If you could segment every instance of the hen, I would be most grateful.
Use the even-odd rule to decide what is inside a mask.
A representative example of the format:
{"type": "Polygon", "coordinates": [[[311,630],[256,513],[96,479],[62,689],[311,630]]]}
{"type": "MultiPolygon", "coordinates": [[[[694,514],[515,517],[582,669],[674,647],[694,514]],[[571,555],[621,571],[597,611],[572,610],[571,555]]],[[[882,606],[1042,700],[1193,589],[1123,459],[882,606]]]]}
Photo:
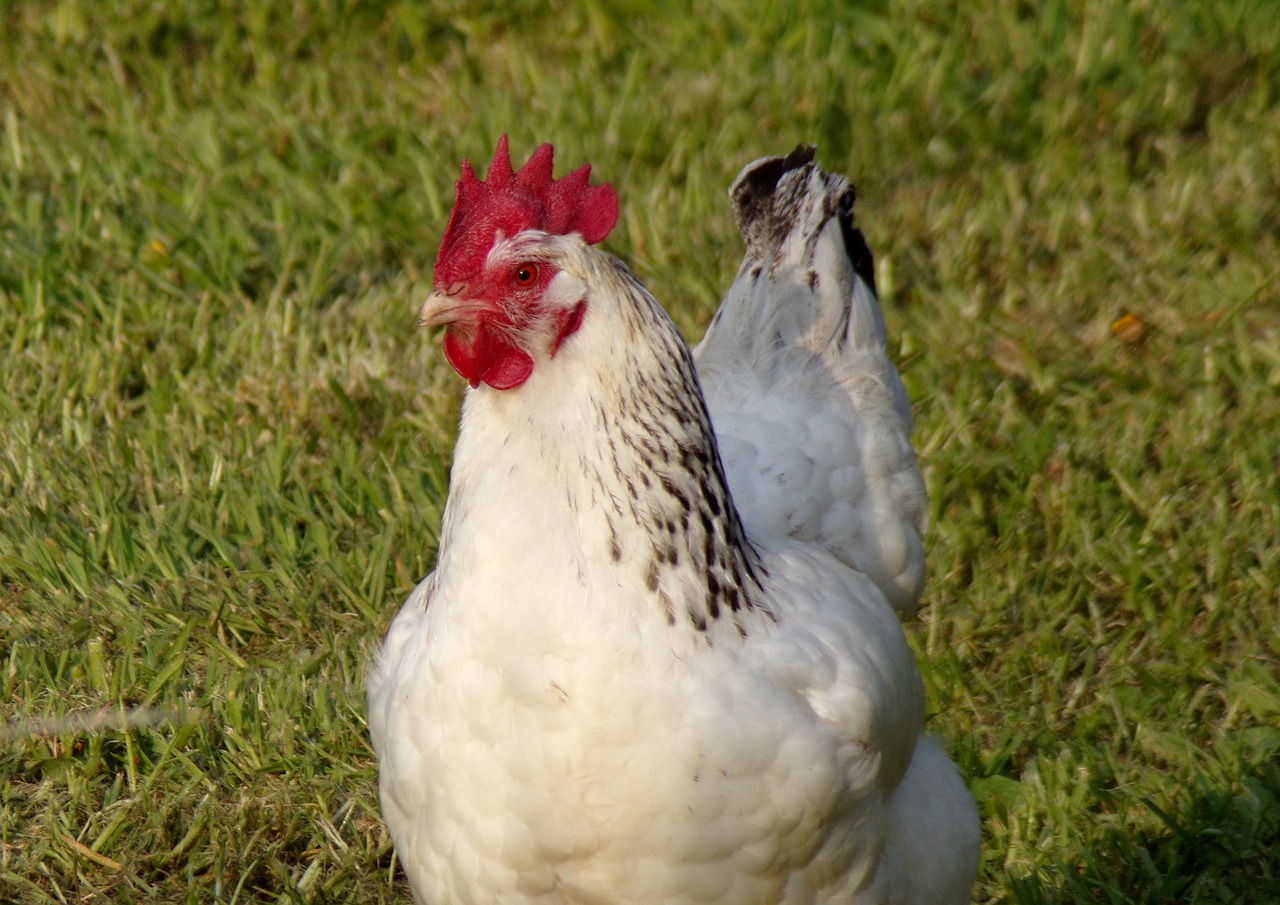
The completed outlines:
{"type": "Polygon", "coordinates": [[[967,901],[977,865],[978,827],[974,804],[953,763],[922,731],[923,689],[897,616],[912,609],[921,590],[924,493],[908,438],[911,418],[900,380],[886,356],[867,247],[852,221],[853,192],[843,179],[818,171],[810,147],[748,165],[731,190],[747,256],[705,339],[692,355],[662,308],[620,261],[595,248],[617,221],[617,199],[610,185],[590,186],[587,165],[555,181],[549,144],[513,173],[504,137],[482,182],[464,162],[421,323],[445,326],[445,356],[472,387],[464,402],[436,569],[415,589],[395,619],[369,678],[369,723],[379,759],[383,812],[417,901],[431,904],[771,903],[958,903],[967,901]]]}

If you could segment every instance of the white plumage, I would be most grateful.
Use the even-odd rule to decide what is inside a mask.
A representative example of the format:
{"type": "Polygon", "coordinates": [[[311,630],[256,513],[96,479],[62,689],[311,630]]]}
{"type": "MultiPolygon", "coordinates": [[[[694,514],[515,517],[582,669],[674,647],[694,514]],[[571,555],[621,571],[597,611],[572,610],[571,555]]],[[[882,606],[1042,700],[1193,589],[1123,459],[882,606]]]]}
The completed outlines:
{"type": "Polygon", "coordinates": [[[872,579],[903,618],[911,615],[922,592],[925,574],[922,539],[927,515],[925,491],[910,442],[911,412],[899,375],[886,355],[884,324],[874,295],[871,254],[852,219],[854,193],[844,179],[818,171],[805,153],[755,162],[744,169],[731,189],[739,224],[749,248],[736,278],[695,355],[733,496],[753,535],[786,536],[815,543],[872,579]]]}
{"type": "Polygon", "coordinates": [[[513,177],[503,142],[485,184],[464,173],[457,210],[443,244],[424,321],[447,324],[450,359],[475,387],[464,403],[437,565],[399,611],[369,679],[369,722],[379,757],[383,811],[417,901],[424,903],[734,903],[958,903],[967,901],[977,861],[977,814],[957,770],[934,743],[922,737],[923,691],[896,614],[914,607],[922,582],[923,491],[908,439],[910,415],[898,376],[884,354],[883,329],[851,219],[852,190],[813,167],[811,149],[751,164],[733,186],[748,257],[694,360],[661,308],[617,260],[591,247],[613,223],[599,196],[585,197],[578,212],[561,218],[549,189],[524,228],[513,228],[503,199],[550,180],[549,147],[513,177]]]}

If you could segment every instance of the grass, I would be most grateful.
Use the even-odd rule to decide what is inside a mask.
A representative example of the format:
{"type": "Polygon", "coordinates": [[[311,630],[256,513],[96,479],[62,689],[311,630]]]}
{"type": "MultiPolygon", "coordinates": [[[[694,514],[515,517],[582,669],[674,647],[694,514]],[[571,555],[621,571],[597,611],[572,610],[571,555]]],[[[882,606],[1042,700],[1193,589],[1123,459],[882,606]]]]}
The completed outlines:
{"type": "Polygon", "coordinates": [[[930,692],[931,725],[956,755],[982,807],[985,841],[978,901],[1007,903],[1280,902],[1280,55],[1280,6],[1260,0],[934,3],[613,4],[344,2],[235,4],[60,1],[0,5],[0,719],[0,902],[407,902],[379,816],[361,692],[366,661],[403,595],[432,564],[460,389],[434,342],[412,328],[462,156],[482,162],[504,130],[519,155],[552,139],[565,165],[587,159],[621,191],[623,219],[609,243],[669,306],[690,338],[699,335],[740,254],[723,190],[743,162],[813,140],[826,167],[857,178],[895,352],[917,409],[917,439],[933,505],[927,607],[910,628],[930,692]]]}

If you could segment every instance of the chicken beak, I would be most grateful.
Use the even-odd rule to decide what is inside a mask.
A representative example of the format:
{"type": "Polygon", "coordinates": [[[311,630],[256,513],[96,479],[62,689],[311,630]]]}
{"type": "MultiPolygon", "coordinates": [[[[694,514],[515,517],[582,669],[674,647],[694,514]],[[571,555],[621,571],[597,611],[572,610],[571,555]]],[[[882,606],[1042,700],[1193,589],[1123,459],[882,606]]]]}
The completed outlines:
{"type": "Polygon", "coordinates": [[[425,300],[421,309],[418,324],[423,327],[431,327],[447,325],[480,311],[486,310],[487,306],[473,300],[466,299],[460,291],[448,292],[434,290],[425,300]]]}

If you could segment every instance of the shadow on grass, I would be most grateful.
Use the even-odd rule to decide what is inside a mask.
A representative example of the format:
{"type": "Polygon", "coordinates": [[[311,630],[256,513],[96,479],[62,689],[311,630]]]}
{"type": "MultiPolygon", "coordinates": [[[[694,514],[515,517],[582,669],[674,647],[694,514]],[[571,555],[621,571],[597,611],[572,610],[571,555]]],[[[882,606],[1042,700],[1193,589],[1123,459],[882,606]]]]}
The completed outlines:
{"type": "Polygon", "coordinates": [[[1079,864],[1052,863],[1031,876],[1008,880],[1012,899],[1022,905],[1092,902],[1162,905],[1177,903],[1245,903],[1261,905],[1280,902],[1280,752],[1273,751],[1267,759],[1255,764],[1241,764],[1237,780],[1200,772],[1189,779],[1173,808],[1163,808],[1147,798],[1141,801],[1163,824],[1163,832],[1135,833],[1121,826],[1100,836],[1079,864]]]}

